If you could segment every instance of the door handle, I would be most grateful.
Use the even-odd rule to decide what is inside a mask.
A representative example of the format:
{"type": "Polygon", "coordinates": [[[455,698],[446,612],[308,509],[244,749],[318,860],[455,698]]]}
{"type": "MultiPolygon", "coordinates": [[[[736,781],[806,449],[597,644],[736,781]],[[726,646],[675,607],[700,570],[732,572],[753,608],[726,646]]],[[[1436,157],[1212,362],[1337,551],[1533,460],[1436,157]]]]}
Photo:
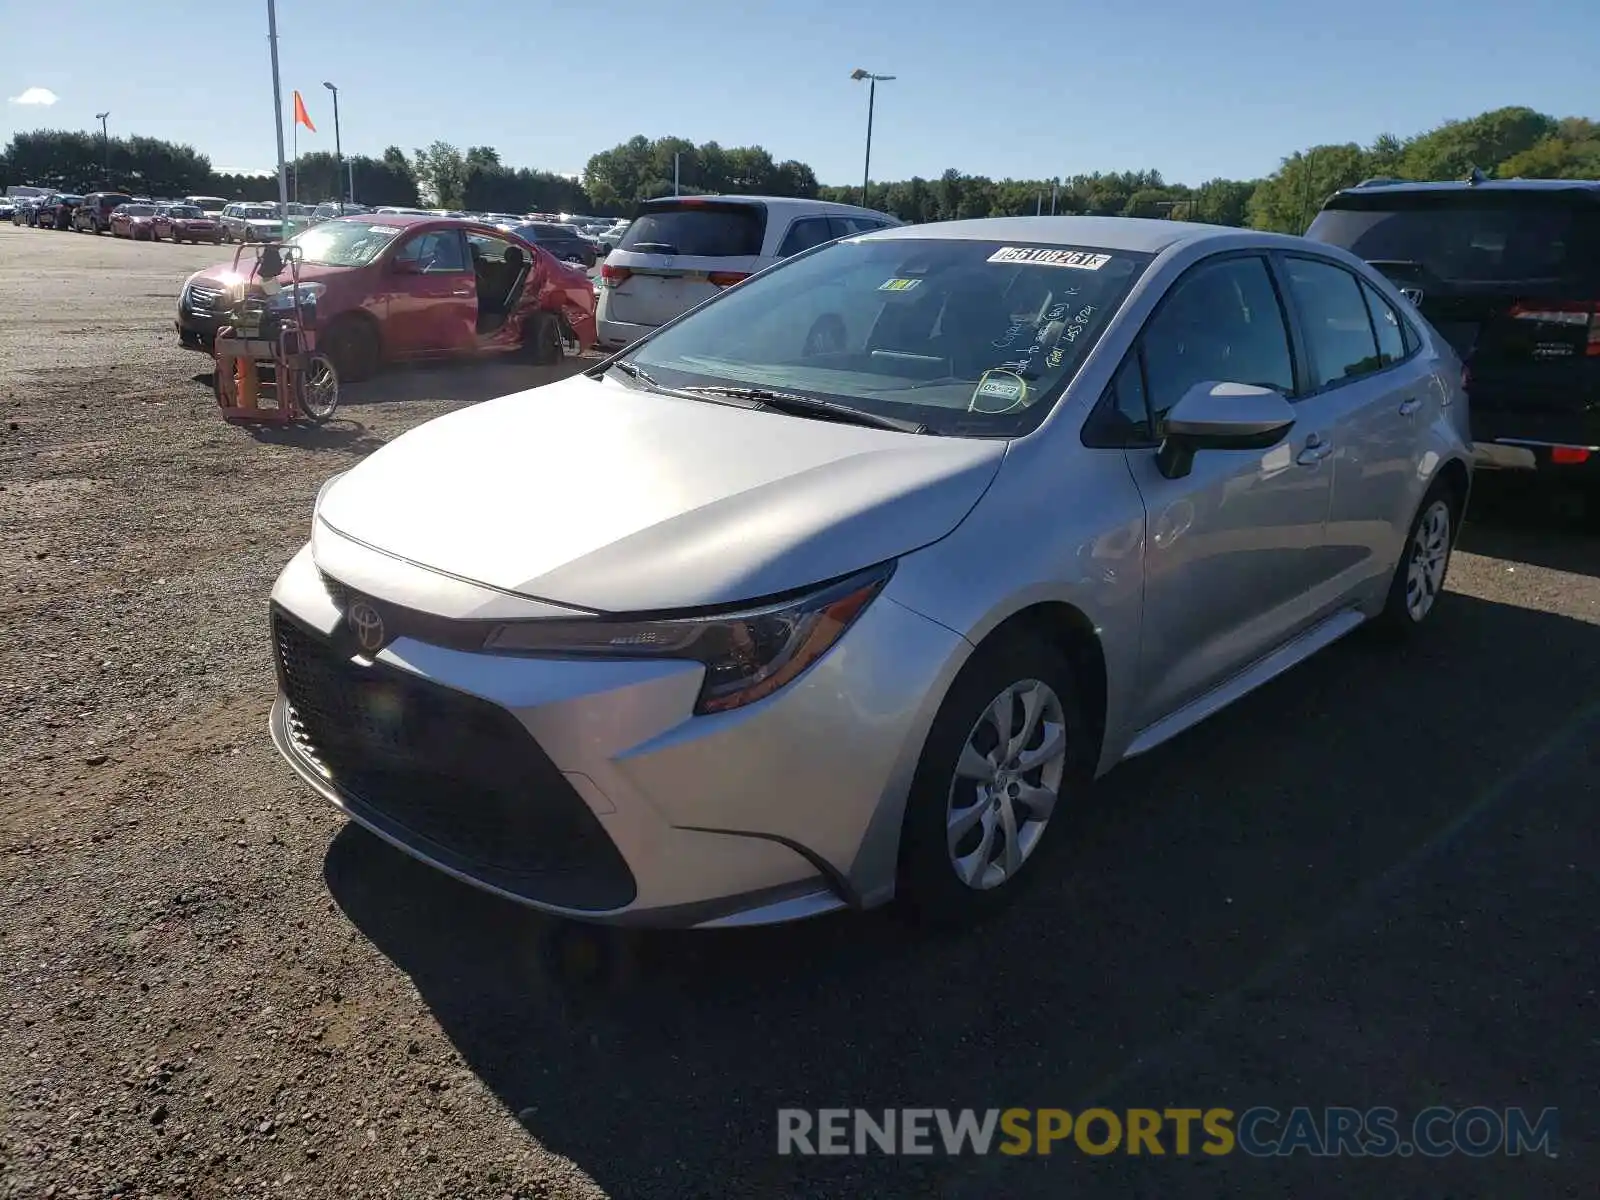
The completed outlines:
{"type": "Polygon", "coordinates": [[[1322,461],[1332,453],[1334,448],[1331,443],[1326,443],[1313,434],[1295,460],[1301,465],[1314,465],[1322,461]]]}
{"type": "Polygon", "coordinates": [[[1400,415],[1409,417],[1417,412],[1422,406],[1422,399],[1415,397],[1406,400],[1400,405],[1398,410],[1400,415]]]}

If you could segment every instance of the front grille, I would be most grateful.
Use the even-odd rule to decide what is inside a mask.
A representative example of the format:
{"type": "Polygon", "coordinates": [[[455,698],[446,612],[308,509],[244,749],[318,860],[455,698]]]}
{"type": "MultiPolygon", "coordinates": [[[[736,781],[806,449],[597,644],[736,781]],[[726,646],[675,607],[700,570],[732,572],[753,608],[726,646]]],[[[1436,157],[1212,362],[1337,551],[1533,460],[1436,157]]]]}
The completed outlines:
{"type": "Polygon", "coordinates": [[[223,289],[197,284],[190,284],[186,294],[186,304],[190,311],[199,314],[210,314],[214,312],[216,304],[223,294],[223,289]]]}
{"type": "Polygon", "coordinates": [[[363,600],[378,612],[383,622],[387,642],[403,637],[432,645],[472,652],[481,652],[489,635],[501,622],[491,620],[446,618],[399,605],[361,593],[323,572],[318,572],[334,607],[343,615],[357,598],[363,600]]]}
{"type": "Polygon", "coordinates": [[[625,861],[586,804],[522,725],[500,707],[382,664],[355,660],[277,610],[273,615],[273,632],[280,686],[288,704],[287,731],[298,753],[341,790],[352,811],[432,860],[515,895],[579,910],[596,911],[626,906],[637,892],[625,861]]]}

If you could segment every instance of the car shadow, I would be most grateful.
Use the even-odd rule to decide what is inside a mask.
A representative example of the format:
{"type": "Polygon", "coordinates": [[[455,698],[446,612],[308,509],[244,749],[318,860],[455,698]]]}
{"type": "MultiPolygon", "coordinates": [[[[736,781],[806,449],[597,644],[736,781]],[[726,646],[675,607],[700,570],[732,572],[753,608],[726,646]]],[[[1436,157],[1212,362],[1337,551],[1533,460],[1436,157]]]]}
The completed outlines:
{"type": "MultiPolygon", "coordinates": [[[[371,379],[355,384],[341,384],[340,408],[395,402],[445,401],[475,403],[535,388],[579,374],[601,361],[595,355],[572,355],[549,367],[510,361],[489,359],[467,362],[447,362],[408,364],[387,368],[371,379]]],[[[214,371],[204,371],[193,376],[191,381],[210,391],[214,390],[214,371]]]]}
{"type": "Polygon", "coordinates": [[[1600,577],[1600,489],[1588,498],[1573,488],[1556,486],[1541,480],[1497,477],[1493,472],[1480,472],[1474,483],[1474,492],[1458,547],[1471,553],[1584,576],[1600,577]]]}
{"type": "Polygon", "coordinates": [[[357,406],[377,403],[435,401],[475,403],[535,388],[578,374],[599,360],[571,355],[553,366],[538,366],[499,359],[487,359],[470,362],[422,363],[391,367],[368,381],[341,386],[341,406],[357,406]]]}
{"type": "MultiPolygon", "coordinates": [[[[873,1157],[786,1159],[775,1154],[778,1108],[1075,1106],[1155,1045],[1200,1022],[1213,999],[1239,989],[1368,885],[1456,820],[1490,784],[1525,765],[1533,748],[1600,694],[1591,673],[1568,670],[1574,661],[1600,662],[1600,626],[1453,593],[1424,637],[1398,650],[1359,633],[1191,732],[1110,774],[1076,816],[1076,840],[1055,870],[1001,916],[960,936],[914,932],[893,913],[839,916],[777,929],[632,935],[630,966],[602,996],[569,988],[546,965],[539,948],[556,923],[450,880],[350,825],[335,838],[324,861],[327,886],[350,920],[410,978],[465,1061],[543,1146],[571,1159],[611,1195],[948,1195],[963,1167],[956,1160],[873,1157]]],[[[1426,968],[1386,961],[1382,930],[1366,930],[1347,983],[1369,1017],[1426,1012],[1440,984],[1426,968]],[[1363,987],[1363,961],[1405,979],[1404,992],[1363,987]]],[[[1309,1035],[1289,1051],[1295,1078],[1267,1078],[1262,1086],[1307,1089],[1336,1069],[1341,1051],[1309,1035]]],[[[1007,1169],[1006,1195],[1063,1195],[1059,1171],[1039,1159],[1007,1169]]],[[[1460,1045],[1456,1085],[1470,1088],[1481,1045],[1460,1045]]],[[[1592,913],[1571,928],[1548,923],[1552,944],[1592,932],[1592,913]]],[[[1395,1064],[1392,1093],[1420,1084],[1395,1064]]],[[[1316,1096],[1295,1103],[1355,1103],[1350,1097],[1316,1096]]],[[[1198,1102],[1174,1093],[1155,1103],[1198,1102]]]]}

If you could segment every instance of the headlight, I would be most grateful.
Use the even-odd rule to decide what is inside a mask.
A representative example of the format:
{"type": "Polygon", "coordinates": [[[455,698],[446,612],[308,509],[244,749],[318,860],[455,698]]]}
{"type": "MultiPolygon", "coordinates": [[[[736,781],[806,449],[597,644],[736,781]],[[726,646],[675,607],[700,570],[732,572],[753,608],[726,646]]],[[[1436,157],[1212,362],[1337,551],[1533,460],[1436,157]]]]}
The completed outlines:
{"type": "Polygon", "coordinates": [[[484,650],[543,657],[694,660],[705,665],[705,675],[695,712],[705,714],[736,709],[771,695],[804,672],[837,642],[892,576],[892,561],[804,594],[757,610],[692,617],[635,620],[600,618],[522,622],[494,627],[485,641],[484,650]]]}
{"type": "Polygon", "coordinates": [[[269,305],[273,310],[280,311],[288,310],[294,307],[296,292],[299,296],[299,304],[308,306],[316,304],[318,299],[325,291],[325,284],[311,282],[305,282],[280,288],[270,298],[269,305]]]}

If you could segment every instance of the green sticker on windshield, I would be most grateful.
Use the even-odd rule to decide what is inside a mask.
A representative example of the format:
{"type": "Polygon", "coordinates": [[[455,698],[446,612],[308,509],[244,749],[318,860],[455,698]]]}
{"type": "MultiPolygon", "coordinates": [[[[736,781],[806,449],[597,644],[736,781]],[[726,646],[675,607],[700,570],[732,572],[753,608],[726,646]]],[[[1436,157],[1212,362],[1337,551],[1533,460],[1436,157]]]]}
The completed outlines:
{"type": "Polygon", "coordinates": [[[1019,374],[1008,370],[995,369],[985,372],[980,379],[969,404],[969,411],[973,412],[997,414],[1009,412],[1021,406],[1027,398],[1027,383],[1019,374]]]}
{"type": "Polygon", "coordinates": [[[922,280],[913,278],[891,278],[879,286],[879,291],[900,293],[909,292],[921,284],[922,280]]]}

